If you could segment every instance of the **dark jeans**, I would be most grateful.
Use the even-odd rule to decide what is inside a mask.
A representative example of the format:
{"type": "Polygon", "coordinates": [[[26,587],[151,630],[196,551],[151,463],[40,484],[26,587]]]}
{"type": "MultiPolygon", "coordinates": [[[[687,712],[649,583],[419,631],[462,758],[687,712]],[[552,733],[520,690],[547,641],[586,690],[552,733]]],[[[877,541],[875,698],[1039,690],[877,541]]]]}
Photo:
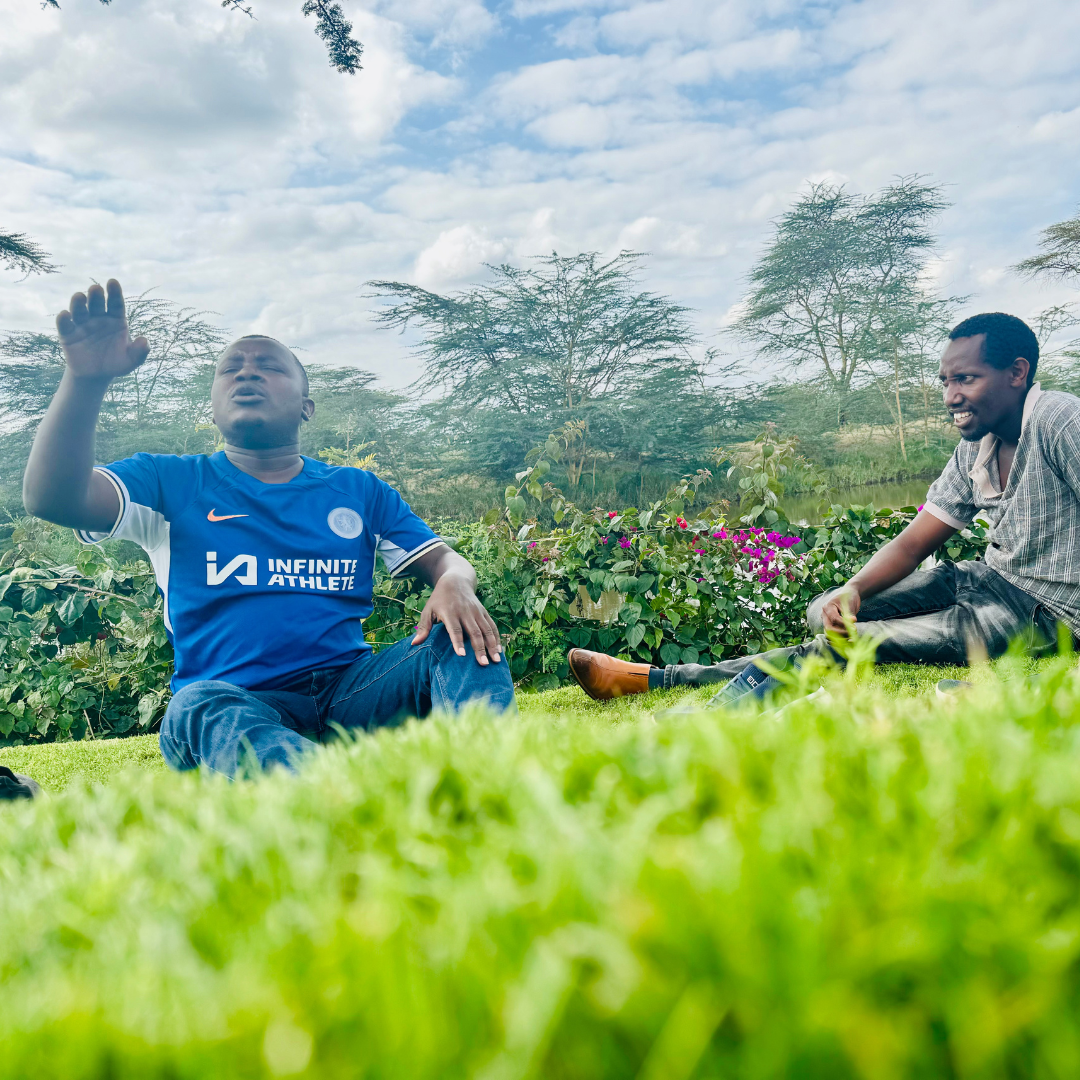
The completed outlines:
{"type": "Polygon", "coordinates": [[[200,681],[185,686],[172,698],[162,723],[159,745],[169,766],[182,771],[203,766],[233,777],[244,758],[252,758],[264,769],[277,765],[289,767],[333,725],[367,730],[395,724],[410,716],[425,717],[434,709],[453,711],[469,702],[484,699],[498,713],[515,709],[513,683],[505,657],[497,664],[479,665],[467,640],[465,657],[457,656],[445,627],[437,623],[423,644],[413,646],[407,638],[375,654],[368,653],[346,667],[313,671],[283,690],[250,691],[223,681],[200,681]]]}
{"type": "MultiPolygon", "coordinates": [[[[1020,637],[1033,649],[1056,642],[1056,620],[1037,599],[1010,583],[980,560],[957,563],[942,563],[929,570],[915,572],[892,587],[862,602],[855,624],[858,634],[882,637],[876,655],[878,662],[965,665],[973,651],[995,657],[1004,653],[1013,639],[1020,637]]],[[[807,625],[815,637],[797,646],[772,650],[758,655],[780,670],[806,654],[833,655],[823,631],[822,606],[835,589],[818,595],[807,608],[807,625]]],[[[736,676],[757,657],[743,656],[712,665],[669,665],[665,670],[664,687],[725,682],[736,676]]]]}

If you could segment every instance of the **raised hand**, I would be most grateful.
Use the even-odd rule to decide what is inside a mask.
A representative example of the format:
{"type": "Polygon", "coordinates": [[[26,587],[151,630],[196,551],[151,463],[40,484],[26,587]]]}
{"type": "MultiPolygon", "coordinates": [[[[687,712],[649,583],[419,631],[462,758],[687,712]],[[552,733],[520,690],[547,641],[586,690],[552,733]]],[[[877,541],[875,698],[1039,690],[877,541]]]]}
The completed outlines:
{"type": "Polygon", "coordinates": [[[62,311],[57,317],[57,327],[68,370],[78,378],[106,381],[128,374],[144,362],[149,352],[149,345],[145,337],[130,339],[123,295],[119,281],[110,278],[105,289],[95,283],[85,292],[72,295],[69,310],[62,311]]]}

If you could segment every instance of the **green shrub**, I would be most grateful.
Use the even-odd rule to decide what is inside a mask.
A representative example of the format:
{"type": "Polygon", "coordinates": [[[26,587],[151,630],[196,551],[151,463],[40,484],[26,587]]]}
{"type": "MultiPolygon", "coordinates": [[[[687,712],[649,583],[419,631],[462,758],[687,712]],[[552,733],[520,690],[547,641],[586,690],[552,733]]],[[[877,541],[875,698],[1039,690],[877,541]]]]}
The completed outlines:
{"type": "Polygon", "coordinates": [[[46,1080],[228,1080],[293,1075],[318,1080],[370,1077],[598,1080],[632,1078],[1058,1080],[1080,1074],[1080,812],[1080,692],[1060,661],[1040,681],[988,684],[958,708],[830,685],[833,701],[797,701],[778,722],[752,713],[610,723],[597,714],[438,718],[318,751],[300,774],[231,785],[213,777],[127,774],[102,787],[77,785],[38,804],[8,806],[0,841],[0,1078],[46,1080]]]}
{"type": "MultiPolygon", "coordinates": [[[[804,640],[806,605],[813,596],[848,579],[880,546],[910,523],[916,508],[833,507],[823,524],[804,537],[789,534],[786,522],[771,510],[772,526],[730,525],[720,506],[692,510],[707,473],[688,478],[646,510],[579,510],[539,483],[533,466],[508,498],[515,501],[508,515],[464,529],[453,542],[477,569],[479,595],[498,624],[515,681],[536,689],[550,689],[569,676],[565,655],[572,646],[590,648],[654,665],[709,662],[804,640]],[[539,497],[551,527],[521,517],[526,499],[539,497]]],[[[172,654],[161,619],[161,604],[149,565],[139,562],[124,566],[97,548],[79,550],[75,566],[45,567],[36,553],[15,547],[5,555],[0,596],[0,745],[93,735],[115,735],[153,730],[167,706],[172,654]]],[[[367,638],[377,648],[412,634],[430,590],[412,579],[392,580],[381,568],[376,576],[373,614],[364,625],[367,638]]],[[[950,540],[943,555],[954,560],[976,557],[986,546],[985,528],[979,524],[950,540]]]]}
{"type": "Polygon", "coordinates": [[[148,730],[163,715],[173,656],[162,621],[161,602],[150,567],[142,562],[123,567],[97,547],[78,551],[75,565],[45,566],[15,545],[0,562],[0,744],[120,734],[148,730]]]}
{"type": "MultiPolygon", "coordinates": [[[[850,578],[882,544],[896,536],[913,519],[917,508],[833,507],[823,523],[806,536],[790,535],[787,523],[773,511],[773,526],[747,528],[729,524],[714,506],[692,513],[696,492],[707,473],[685,480],[649,509],[579,511],[532,479],[533,495],[550,499],[558,522],[548,530],[523,517],[525,495],[508,493],[509,514],[484,527],[466,530],[457,547],[477,568],[480,596],[501,630],[514,678],[538,689],[550,689],[567,677],[566,652],[573,647],[589,648],[650,664],[705,663],[805,640],[805,608],[813,596],[850,578]],[[585,594],[591,602],[608,599],[608,621],[581,616],[599,613],[580,603],[585,594]]],[[[378,581],[376,611],[366,625],[369,639],[384,644],[400,639],[413,629],[428,592],[413,581],[378,581]]],[[[986,528],[979,523],[952,538],[942,555],[953,560],[976,558],[986,547],[986,528]]]]}

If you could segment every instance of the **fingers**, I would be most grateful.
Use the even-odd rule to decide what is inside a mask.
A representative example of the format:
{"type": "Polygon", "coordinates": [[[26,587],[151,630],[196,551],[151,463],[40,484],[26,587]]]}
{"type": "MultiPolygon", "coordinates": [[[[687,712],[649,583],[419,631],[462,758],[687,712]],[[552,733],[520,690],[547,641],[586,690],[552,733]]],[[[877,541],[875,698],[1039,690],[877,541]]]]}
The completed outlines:
{"type": "Polygon", "coordinates": [[[59,336],[63,339],[68,336],[76,330],[76,325],[70,311],[64,310],[57,315],[56,324],[59,336]]]}
{"type": "Polygon", "coordinates": [[[76,325],[84,323],[89,320],[89,315],[87,295],[81,292],[76,292],[71,298],[69,305],[69,309],[71,318],[76,325]]]}
{"type": "Polygon", "coordinates": [[[433,620],[432,614],[430,610],[430,603],[423,610],[417,626],[417,630],[410,644],[416,645],[421,643],[426,640],[430,632],[433,620]]]}
{"type": "Polygon", "coordinates": [[[125,314],[125,302],[120,284],[116,279],[110,278],[106,284],[107,310],[108,315],[112,317],[123,318],[125,314]]]}
{"type": "Polygon", "coordinates": [[[442,621],[449,635],[456,654],[460,656],[465,656],[466,652],[461,622],[455,617],[442,617],[442,621]]]}
{"type": "MultiPolygon", "coordinates": [[[[484,631],[478,623],[475,618],[468,616],[462,620],[462,624],[469,637],[476,660],[482,666],[489,666],[489,659],[484,631]]],[[[491,659],[496,659],[493,655],[491,659]]]]}
{"type": "Polygon", "coordinates": [[[135,366],[141,365],[146,359],[149,353],[149,343],[145,337],[141,336],[130,343],[127,347],[127,354],[129,358],[135,366]]]}
{"type": "Polygon", "coordinates": [[[493,662],[499,663],[501,655],[501,640],[497,627],[486,609],[481,608],[482,615],[478,620],[482,631],[487,652],[493,662]]]}
{"type": "Polygon", "coordinates": [[[86,294],[89,317],[101,317],[105,315],[106,311],[106,304],[104,291],[100,285],[95,283],[89,287],[86,294]]]}

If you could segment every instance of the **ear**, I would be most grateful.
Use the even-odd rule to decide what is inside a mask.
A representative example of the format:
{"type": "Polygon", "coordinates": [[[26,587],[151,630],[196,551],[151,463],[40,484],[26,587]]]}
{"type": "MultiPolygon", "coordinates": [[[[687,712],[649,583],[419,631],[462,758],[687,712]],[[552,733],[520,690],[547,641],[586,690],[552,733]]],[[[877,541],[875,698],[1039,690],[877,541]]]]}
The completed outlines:
{"type": "Polygon", "coordinates": [[[1013,387],[1027,387],[1030,365],[1027,359],[1019,357],[1012,364],[1010,369],[1010,385],[1013,387]]]}
{"type": "Polygon", "coordinates": [[[304,398],[302,405],[302,421],[307,422],[313,417],[315,410],[315,402],[310,398],[304,398]]]}

